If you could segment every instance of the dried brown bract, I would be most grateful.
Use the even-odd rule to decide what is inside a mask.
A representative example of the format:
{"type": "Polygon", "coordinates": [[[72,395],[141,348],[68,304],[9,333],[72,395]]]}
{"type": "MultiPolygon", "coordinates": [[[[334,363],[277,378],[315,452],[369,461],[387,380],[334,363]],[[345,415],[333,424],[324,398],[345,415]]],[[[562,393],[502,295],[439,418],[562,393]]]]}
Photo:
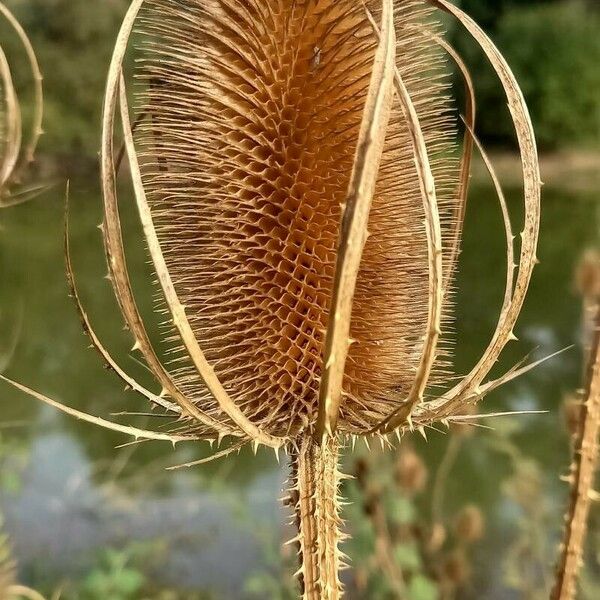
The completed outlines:
{"type": "Polygon", "coordinates": [[[11,187],[21,182],[21,177],[25,169],[33,160],[38,141],[42,133],[43,102],[42,77],[33,47],[23,28],[4,4],[0,1],[0,18],[4,19],[19,38],[26,53],[32,76],[34,93],[34,107],[30,134],[24,134],[19,97],[14,86],[10,65],[0,42],[0,208],[20,203],[29,198],[33,190],[11,191],[11,187]]]}
{"type": "Polygon", "coordinates": [[[467,544],[471,544],[477,542],[483,537],[485,530],[485,520],[482,512],[476,505],[468,505],[463,507],[456,517],[454,527],[454,532],[459,540],[467,544]]]}
{"type": "MultiPolygon", "coordinates": [[[[534,135],[524,100],[511,71],[491,41],[469,17],[445,0],[299,0],[133,0],[124,20],[111,62],[104,106],[102,164],[105,218],[102,228],[112,284],[136,346],[163,389],[157,394],[143,388],[118,366],[96,336],[79,301],[69,260],[69,277],[86,330],[107,363],[135,390],[181,421],[175,434],[136,430],[62,407],[75,416],[141,437],[172,440],[233,440],[218,456],[235,451],[246,443],[290,450],[293,464],[292,497],[296,509],[303,595],[309,600],[341,597],[337,457],[341,443],[354,436],[381,437],[456,419],[493,388],[531,368],[517,366],[503,378],[485,383],[487,375],[510,339],[535,265],[539,222],[540,179],[534,135]],[[517,260],[508,209],[496,178],[507,238],[506,293],[497,327],[487,348],[471,372],[444,393],[434,395],[448,381],[448,324],[452,311],[452,289],[465,210],[475,123],[473,86],[464,63],[443,38],[434,16],[438,10],[454,16],[479,43],[503,85],[519,143],[523,167],[525,220],[517,260]],[[176,359],[171,365],[163,363],[152,345],[132,292],[119,220],[114,143],[117,116],[120,120],[139,214],[170,324],[164,338],[176,359]],[[449,97],[448,55],[463,76],[467,95],[463,149],[459,153],[459,125],[449,97]],[[141,31],[135,102],[129,110],[122,65],[135,26],[141,31]]],[[[60,408],[55,402],[22,386],[24,390],[60,408]]]]}

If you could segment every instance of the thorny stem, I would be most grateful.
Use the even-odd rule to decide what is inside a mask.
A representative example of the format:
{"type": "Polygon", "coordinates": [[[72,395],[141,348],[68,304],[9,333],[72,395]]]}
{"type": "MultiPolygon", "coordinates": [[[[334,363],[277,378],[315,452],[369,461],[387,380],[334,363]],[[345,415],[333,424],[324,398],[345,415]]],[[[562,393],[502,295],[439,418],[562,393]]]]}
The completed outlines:
{"type": "Polygon", "coordinates": [[[570,477],[571,491],[568,509],[565,520],[565,530],[561,553],[557,568],[556,582],[551,596],[551,600],[570,600],[575,597],[578,575],[582,562],[583,549],[586,533],[588,516],[593,493],[593,487],[598,455],[598,438],[600,431],[600,301],[597,301],[593,315],[594,331],[586,379],[585,400],[583,405],[580,426],[574,441],[574,454],[570,477]]]}
{"type": "Polygon", "coordinates": [[[342,555],[338,547],[343,538],[340,529],[342,522],[339,514],[340,504],[338,496],[338,490],[341,477],[338,467],[339,451],[339,442],[336,437],[326,435],[322,444],[318,444],[311,436],[304,437],[292,453],[291,464],[291,485],[289,501],[294,510],[298,535],[293,541],[297,543],[300,566],[297,574],[300,582],[303,600],[339,600],[342,596],[342,588],[339,578],[342,555]]]}

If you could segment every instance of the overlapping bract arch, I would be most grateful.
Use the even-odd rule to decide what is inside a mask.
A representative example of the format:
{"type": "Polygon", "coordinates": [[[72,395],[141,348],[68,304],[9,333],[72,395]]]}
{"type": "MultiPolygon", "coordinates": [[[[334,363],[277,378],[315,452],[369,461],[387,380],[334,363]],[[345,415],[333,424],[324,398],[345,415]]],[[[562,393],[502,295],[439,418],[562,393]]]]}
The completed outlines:
{"type": "MultiPolygon", "coordinates": [[[[196,339],[234,406],[261,429],[284,438],[310,426],[328,393],[321,384],[333,352],[325,347],[326,332],[336,327],[332,302],[345,301],[352,309],[352,318],[341,328],[343,343],[353,340],[345,362],[337,339],[333,341],[344,375],[341,430],[365,433],[394,408],[396,401],[409,393],[426,323],[441,320],[441,299],[428,311],[430,264],[438,265],[438,288],[442,286],[442,254],[434,249],[428,258],[428,222],[438,249],[442,247],[442,228],[447,241],[453,239],[458,205],[459,163],[450,156],[456,142],[440,51],[430,39],[438,33],[425,2],[401,3],[389,28],[387,64],[376,56],[387,44],[372,27],[366,7],[355,3],[305,2],[277,14],[278,2],[249,4],[241,16],[227,1],[214,3],[151,1],[139,16],[145,35],[142,73],[144,89],[136,116],[147,116],[137,131],[138,154],[130,143],[129,157],[141,165],[136,193],[156,239],[154,255],[158,273],[168,273],[167,292],[175,302],[185,306],[188,348],[196,339]],[[425,207],[408,124],[400,99],[393,100],[395,74],[408,95],[412,93],[424,124],[419,131],[430,145],[426,158],[431,175],[429,205],[425,207]],[[335,287],[336,269],[344,269],[342,219],[347,223],[357,206],[356,231],[370,234],[362,253],[362,240],[354,262],[355,294],[345,284],[335,287]],[[370,176],[373,191],[355,193],[370,176]],[[369,169],[356,168],[362,159],[369,169]],[[394,60],[401,51],[405,62],[394,60]]],[[[189,363],[174,374],[190,397],[197,397],[206,408],[217,396],[189,363]]],[[[116,104],[117,67],[113,68],[113,108],[116,104]]],[[[180,335],[182,319],[173,319],[180,335]]],[[[425,382],[432,365],[423,368],[425,382]]],[[[382,15],[374,6],[374,20],[382,15]]]]}
{"type": "Polygon", "coordinates": [[[444,0],[132,0],[119,34],[109,69],[102,123],[101,176],[104,201],[103,235],[111,283],[135,345],[161,388],[156,394],[125,373],[98,337],[81,302],[71,261],[67,218],[65,242],[68,281],[86,334],[105,362],[126,385],[176,422],[171,432],[139,429],[76,411],[18,383],[12,385],[77,418],[141,439],[176,442],[204,440],[229,443],[203,462],[235,452],[248,443],[289,450],[292,468],[289,503],[295,514],[303,600],[340,600],[343,591],[339,576],[342,561],[338,458],[343,437],[385,436],[462,418],[467,407],[496,387],[538,365],[520,363],[499,379],[484,381],[513,333],[536,262],[541,186],[535,141],[525,101],[506,62],[484,32],[462,11],[444,0]],[[489,345],[471,371],[450,388],[448,331],[452,314],[452,293],[466,208],[472,151],[478,146],[498,194],[507,241],[506,290],[497,326],[489,345]],[[519,144],[524,176],[524,226],[517,254],[509,210],[489,159],[475,135],[475,89],[463,60],[444,39],[434,19],[437,9],[456,17],[486,53],[504,88],[519,144]],[[162,360],[164,348],[154,347],[132,289],[120,221],[117,175],[122,156],[126,158],[145,239],[163,299],[157,309],[168,317],[161,338],[172,362],[162,360]],[[466,96],[462,153],[459,148],[459,121],[450,99],[448,57],[464,80],[466,96]],[[136,85],[127,85],[122,66],[137,25],[140,39],[136,85]],[[115,152],[119,121],[125,149],[115,152]]]}
{"type": "Polygon", "coordinates": [[[501,379],[483,382],[512,334],[534,267],[539,224],[540,179],[535,142],[526,105],[512,73],[490,39],[462,11],[444,0],[398,2],[309,0],[295,3],[222,0],[133,0],[124,21],[109,70],[103,122],[102,173],[105,207],[104,237],[112,283],[135,344],[163,389],[159,395],[144,389],[120,369],[94,333],[82,307],[77,303],[93,342],[122,379],[155,404],[180,419],[176,439],[235,439],[233,449],[247,441],[278,448],[305,435],[385,435],[452,419],[494,387],[530,368],[518,366],[501,379]],[[454,15],[478,42],[498,74],[514,123],[523,161],[525,221],[516,268],[510,219],[496,178],[507,234],[508,262],[505,299],[494,338],[470,374],[438,398],[431,397],[432,384],[445,383],[447,328],[465,208],[475,125],[475,94],[465,65],[433,22],[435,8],[454,15]],[[164,336],[177,356],[176,364],[163,364],[151,342],[133,296],[123,246],[116,189],[115,123],[119,112],[138,209],[170,322],[164,336]],[[463,150],[457,153],[458,125],[449,97],[446,54],[463,74],[467,96],[463,150]],[[141,41],[136,94],[131,117],[121,66],[137,24],[141,41]]]}

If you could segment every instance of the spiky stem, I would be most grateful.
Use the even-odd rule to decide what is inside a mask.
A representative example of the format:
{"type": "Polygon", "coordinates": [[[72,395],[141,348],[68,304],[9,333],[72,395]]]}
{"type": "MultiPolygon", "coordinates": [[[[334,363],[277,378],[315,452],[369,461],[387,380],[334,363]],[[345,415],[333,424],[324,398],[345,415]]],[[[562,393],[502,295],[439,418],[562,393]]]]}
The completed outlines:
{"type": "Polygon", "coordinates": [[[342,589],[339,577],[341,562],[341,555],[338,546],[342,538],[340,528],[342,522],[339,513],[338,489],[341,476],[338,469],[339,443],[336,437],[326,436],[321,445],[310,436],[305,436],[292,454],[290,502],[295,512],[295,521],[298,532],[296,539],[300,563],[298,575],[302,591],[302,600],[339,600],[342,596],[342,589]]]}
{"type": "Polygon", "coordinates": [[[592,498],[594,494],[593,487],[598,458],[598,439],[600,428],[600,300],[594,308],[594,332],[590,355],[585,393],[585,401],[582,407],[582,413],[579,430],[576,434],[574,442],[574,455],[570,477],[571,491],[560,558],[558,563],[556,581],[551,596],[552,600],[572,600],[575,596],[579,571],[581,566],[589,512],[592,498]]]}

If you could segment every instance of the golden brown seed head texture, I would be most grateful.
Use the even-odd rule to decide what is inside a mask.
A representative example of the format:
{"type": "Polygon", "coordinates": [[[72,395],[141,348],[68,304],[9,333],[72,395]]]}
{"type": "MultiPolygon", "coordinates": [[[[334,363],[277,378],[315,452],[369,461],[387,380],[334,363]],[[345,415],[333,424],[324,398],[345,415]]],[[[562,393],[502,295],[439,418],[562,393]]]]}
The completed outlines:
{"type": "MultiPolygon", "coordinates": [[[[140,16],[143,59],[139,66],[136,114],[147,116],[135,135],[142,162],[142,176],[171,277],[205,355],[235,402],[254,423],[277,435],[294,434],[315,419],[340,227],[377,41],[360,1],[350,0],[149,0],[140,16]]],[[[365,432],[391,413],[410,391],[427,321],[428,271],[424,209],[407,122],[396,99],[387,136],[353,308],[350,352],[346,367],[340,425],[343,432],[365,432]]],[[[450,234],[456,195],[457,161],[452,157],[455,141],[455,121],[449,101],[443,56],[430,37],[438,31],[425,1],[395,2],[397,65],[416,106],[432,162],[445,240],[450,234]]],[[[175,376],[189,397],[210,408],[211,398],[182,355],[175,376]]],[[[378,20],[380,3],[367,3],[378,20]]]]}

